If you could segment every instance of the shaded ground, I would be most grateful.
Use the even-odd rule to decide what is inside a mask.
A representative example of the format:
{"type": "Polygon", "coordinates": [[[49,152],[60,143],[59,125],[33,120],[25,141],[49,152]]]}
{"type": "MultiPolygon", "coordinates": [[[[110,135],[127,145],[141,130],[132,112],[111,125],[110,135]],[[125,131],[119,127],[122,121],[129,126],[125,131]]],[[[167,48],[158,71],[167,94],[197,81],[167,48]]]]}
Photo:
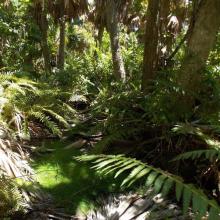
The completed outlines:
{"type": "Polygon", "coordinates": [[[80,211],[84,212],[93,206],[93,202],[97,197],[104,193],[107,193],[119,190],[119,186],[110,179],[101,180],[88,166],[77,163],[79,162],[74,161],[73,157],[81,154],[80,150],[74,149],[65,149],[68,143],[63,143],[59,141],[49,143],[45,142],[43,147],[47,148],[54,149],[54,151],[50,153],[43,153],[43,155],[39,157],[35,158],[35,162],[33,164],[34,169],[37,174],[36,176],[43,190],[50,193],[53,197],[57,206],[65,209],[65,211],[72,214],[76,213],[80,211]]]}

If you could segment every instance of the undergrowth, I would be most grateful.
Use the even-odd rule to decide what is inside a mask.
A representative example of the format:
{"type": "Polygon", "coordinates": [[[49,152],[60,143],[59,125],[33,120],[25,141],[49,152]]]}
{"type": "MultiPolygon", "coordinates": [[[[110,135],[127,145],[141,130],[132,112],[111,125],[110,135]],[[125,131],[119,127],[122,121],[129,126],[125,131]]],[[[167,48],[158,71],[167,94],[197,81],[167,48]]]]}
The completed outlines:
{"type": "Polygon", "coordinates": [[[125,178],[121,184],[121,187],[129,187],[137,181],[141,179],[146,179],[146,183],[143,185],[151,186],[155,189],[155,193],[162,193],[165,197],[174,187],[177,201],[182,200],[183,206],[183,213],[186,214],[188,210],[189,206],[192,206],[192,210],[195,214],[197,219],[200,219],[207,214],[207,210],[209,213],[208,218],[211,220],[219,218],[220,208],[217,203],[213,200],[209,200],[207,196],[199,189],[194,186],[189,184],[185,184],[181,178],[173,175],[167,172],[148,165],[132,158],[128,158],[121,155],[114,156],[108,155],[91,155],[87,156],[76,157],[76,160],[83,161],[88,161],[93,163],[92,169],[95,169],[104,176],[110,173],[115,173],[115,179],[124,172],[129,171],[129,175],[125,178]]]}
{"type": "Polygon", "coordinates": [[[88,166],[72,160],[73,156],[81,155],[82,154],[79,150],[72,148],[65,149],[69,144],[65,142],[56,141],[58,142],[45,142],[43,146],[39,146],[39,149],[43,148],[48,149],[54,149],[53,154],[45,154],[40,157],[42,158],[37,157],[32,165],[36,173],[36,178],[40,185],[42,189],[51,194],[55,200],[56,205],[63,209],[69,213],[76,213],[81,214],[85,213],[90,209],[94,207],[94,202],[98,195],[103,194],[107,194],[112,192],[116,192],[120,191],[119,184],[113,182],[111,177],[104,180],[98,175],[94,171],[90,170],[88,166]]]}

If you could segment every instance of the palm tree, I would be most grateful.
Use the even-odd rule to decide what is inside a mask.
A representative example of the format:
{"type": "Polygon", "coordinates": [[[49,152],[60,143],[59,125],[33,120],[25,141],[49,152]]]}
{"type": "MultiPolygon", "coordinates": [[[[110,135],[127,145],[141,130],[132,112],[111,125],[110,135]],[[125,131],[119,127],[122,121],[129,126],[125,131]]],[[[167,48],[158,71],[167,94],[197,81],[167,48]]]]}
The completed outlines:
{"type": "Polygon", "coordinates": [[[142,88],[146,93],[149,89],[149,85],[155,77],[158,65],[158,51],[159,31],[159,21],[158,16],[160,8],[160,0],[149,0],[148,5],[147,14],[147,18],[145,34],[145,43],[144,54],[143,67],[142,84],[142,88]]]}
{"type": "Polygon", "coordinates": [[[131,0],[95,0],[94,3],[95,3],[94,18],[94,22],[96,26],[99,30],[103,30],[104,26],[107,30],[110,36],[111,46],[112,55],[113,67],[114,74],[116,78],[121,80],[124,81],[126,80],[126,74],[123,59],[121,53],[120,43],[119,38],[119,23],[122,19],[124,14],[128,7],[131,0]]]}
{"type": "Polygon", "coordinates": [[[172,47],[175,41],[174,41],[177,36],[181,31],[183,26],[183,22],[186,21],[186,16],[188,8],[188,3],[184,0],[148,0],[148,7],[146,17],[145,43],[143,66],[142,87],[144,92],[148,93],[153,82],[155,80],[158,69],[160,68],[166,67],[169,61],[171,60],[178,50],[174,50],[172,54],[172,47]]]}
{"type": "Polygon", "coordinates": [[[201,90],[202,75],[202,71],[205,67],[210,52],[213,48],[215,44],[216,40],[216,36],[220,28],[220,13],[219,15],[220,7],[220,0],[206,0],[201,2],[199,6],[195,21],[188,39],[186,51],[181,68],[179,74],[178,81],[180,85],[184,92],[184,104],[186,108],[191,108],[194,103],[194,99],[196,98],[192,95],[196,92],[198,95],[201,90]]]}
{"type": "Polygon", "coordinates": [[[51,71],[50,60],[50,54],[48,45],[47,41],[48,23],[47,18],[47,14],[50,14],[56,23],[58,23],[60,27],[60,41],[58,55],[58,68],[62,70],[64,68],[65,56],[65,35],[66,21],[70,21],[75,18],[76,18],[87,11],[87,9],[88,5],[87,0],[34,0],[33,5],[35,14],[35,18],[40,28],[42,36],[42,40],[41,43],[44,59],[45,65],[45,69],[49,72],[51,71]]]}
{"type": "Polygon", "coordinates": [[[44,65],[45,71],[49,73],[51,72],[50,57],[50,52],[47,40],[48,32],[48,25],[47,16],[48,10],[47,6],[43,0],[34,0],[32,5],[33,7],[32,9],[34,13],[34,17],[39,27],[41,34],[41,45],[44,61],[44,65]]]}
{"type": "Polygon", "coordinates": [[[62,70],[64,69],[65,57],[65,36],[66,22],[79,17],[81,15],[88,11],[88,4],[87,0],[59,0],[55,1],[53,0],[49,0],[48,2],[49,7],[48,8],[49,12],[52,16],[56,23],[58,23],[60,27],[60,41],[58,55],[58,67],[61,71],[62,70]]]}

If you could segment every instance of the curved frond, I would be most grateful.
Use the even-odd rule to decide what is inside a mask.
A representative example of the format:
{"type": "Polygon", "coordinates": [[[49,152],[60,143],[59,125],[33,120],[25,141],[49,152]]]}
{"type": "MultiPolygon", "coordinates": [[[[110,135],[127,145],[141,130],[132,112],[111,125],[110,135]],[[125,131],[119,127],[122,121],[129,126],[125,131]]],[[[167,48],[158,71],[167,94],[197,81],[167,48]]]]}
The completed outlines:
{"type": "Polygon", "coordinates": [[[33,110],[29,112],[30,116],[31,116],[37,119],[41,122],[48,128],[52,131],[52,133],[57,135],[60,136],[61,136],[61,132],[57,124],[53,121],[51,119],[49,116],[47,116],[40,111],[35,111],[33,110]]]}
{"type": "Polygon", "coordinates": [[[126,171],[130,171],[128,175],[120,185],[124,187],[128,187],[138,181],[145,179],[147,186],[151,186],[155,189],[156,193],[160,192],[165,196],[173,187],[175,190],[175,194],[178,201],[182,200],[183,204],[183,212],[186,213],[191,206],[193,211],[198,217],[198,219],[206,215],[207,211],[209,214],[209,219],[219,219],[220,215],[220,208],[214,200],[210,200],[202,191],[191,184],[187,184],[179,177],[157,168],[153,167],[135,159],[131,158],[124,157],[123,155],[88,155],[84,156],[74,157],[78,161],[90,162],[93,164],[92,168],[98,171],[102,176],[110,172],[114,173],[115,178],[126,171]]]}
{"type": "Polygon", "coordinates": [[[181,160],[192,159],[192,160],[201,158],[202,157],[203,157],[211,161],[213,161],[215,159],[220,159],[220,150],[218,149],[216,149],[212,148],[214,149],[199,150],[191,151],[184,153],[181,154],[174,158],[173,161],[181,160]]]}

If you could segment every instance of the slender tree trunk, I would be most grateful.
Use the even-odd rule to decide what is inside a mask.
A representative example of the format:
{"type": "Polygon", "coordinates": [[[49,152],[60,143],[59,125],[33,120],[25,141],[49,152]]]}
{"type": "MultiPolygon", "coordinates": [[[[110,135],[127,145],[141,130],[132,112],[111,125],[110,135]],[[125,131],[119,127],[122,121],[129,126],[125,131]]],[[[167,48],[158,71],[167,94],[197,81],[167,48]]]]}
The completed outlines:
{"type": "Polygon", "coordinates": [[[120,47],[119,36],[118,14],[118,13],[116,0],[112,0],[108,5],[107,12],[107,29],[109,33],[110,37],[111,45],[112,57],[114,74],[116,78],[122,80],[124,83],[126,79],[126,74],[123,60],[120,47]]]}
{"type": "Polygon", "coordinates": [[[161,0],[160,7],[160,29],[159,27],[160,31],[160,39],[162,46],[165,46],[167,41],[168,36],[166,35],[170,34],[168,32],[168,26],[169,20],[168,16],[170,15],[171,11],[171,0],[161,0]]]}
{"type": "Polygon", "coordinates": [[[39,26],[41,31],[41,45],[44,61],[45,71],[49,73],[51,72],[50,57],[50,53],[48,44],[47,39],[48,25],[45,11],[42,9],[40,16],[39,26]]]}
{"type": "Polygon", "coordinates": [[[2,37],[0,37],[0,69],[4,67],[3,57],[4,51],[4,41],[2,37]]]}
{"type": "Polygon", "coordinates": [[[58,62],[58,67],[61,71],[62,70],[64,69],[65,57],[65,27],[66,29],[65,21],[63,18],[60,22],[60,42],[59,47],[58,62]]]}
{"type": "Polygon", "coordinates": [[[142,90],[147,93],[149,90],[150,85],[152,84],[152,80],[154,80],[156,76],[157,67],[158,61],[158,43],[159,35],[158,18],[159,10],[160,0],[149,0],[147,14],[146,30],[145,37],[145,43],[144,56],[143,65],[142,86],[142,90]]]}
{"type": "Polygon", "coordinates": [[[220,25],[220,0],[202,0],[192,31],[188,40],[186,54],[181,67],[178,78],[178,81],[183,90],[185,94],[185,98],[192,106],[193,102],[193,93],[199,93],[200,87],[200,83],[202,79],[202,71],[204,68],[210,52],[215,44],[216,39],[216,35],[219,29],[220,25]]]}
{"type": "Polygon", "coordinates": [[[160,46],[158,54],[159,58],[158,64],[160,68],[161,68],[165,67],[166,63],[166,60],[170,53],[171,53],[173,40],[174,36],[168,29],[169,18],[168,18],[171,13],[171,0],[161,0],[160,4],[160,8],[159,17],[160,17],[159,22],[159,32],[160,30],[159,36],[160,46]]]}
{"type": "Polygon", "coordinates": [[[60,29],[60,40],[58,54],[58,67],[61,71],[62,70],[64,69],[65,57],[65,30],[66,26],[65,19],[65,2],[66,1],[62,0],[60,2],[60,14],[61,16],[59,21],[60,29]]]}

